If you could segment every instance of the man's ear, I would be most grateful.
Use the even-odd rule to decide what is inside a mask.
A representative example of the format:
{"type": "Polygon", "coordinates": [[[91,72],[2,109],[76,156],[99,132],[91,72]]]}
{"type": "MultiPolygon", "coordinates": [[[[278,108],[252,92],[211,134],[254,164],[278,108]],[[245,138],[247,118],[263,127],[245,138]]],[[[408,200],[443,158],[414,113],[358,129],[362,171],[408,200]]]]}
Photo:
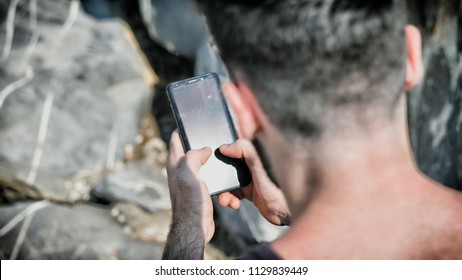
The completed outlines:
{"type": "Polygon", "coordinates": [[[253,139],[259,127],[256,117],[252,109],[251,104],[252,101],[248,101],[248,93],[242,93],[238,87],[230,82],[222,84],[222,88],[227,100],[231,107],[239,123],[239,132],[240,136],[249,139],[253,139]]]}
{"type": "Polygon", "coordinates": [[[406,43],[407,49],[407,61],[406,68],[405,87],[406,91],[410,89],[420,82],[422,78],[424,73],[424,69],[422,55],[422,40],[420,32],[416,27],[408,24],[405,28],[406,43]]]}

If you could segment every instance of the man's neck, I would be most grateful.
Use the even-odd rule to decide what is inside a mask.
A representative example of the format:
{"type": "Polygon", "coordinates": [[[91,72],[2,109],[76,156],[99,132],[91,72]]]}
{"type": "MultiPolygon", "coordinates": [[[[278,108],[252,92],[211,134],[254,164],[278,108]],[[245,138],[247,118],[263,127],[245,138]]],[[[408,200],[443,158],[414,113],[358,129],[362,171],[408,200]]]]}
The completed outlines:
{"type": "Polygon", "coordinates": [[[290,204],[295,206],[291,209],[295,218],[305,209],[305,205],[310,205],[309,201],[331,195],[337,196],[340,192],[348,197],[350,193],[363,192],[371,187],[385,183],[396,177],[406,177],[419,175],[412,156],[410,145],[405,127],[388,123],[381,123],[367,128],[355,129],[345,129],[325,134],[315,141],[298,144],[298,149],[293,145],[284,144],[285,139],[276,137],[268,137],[272,141],[267,149],[273,152],[270,155],[273,168],[281,185],[287,196],[290,204]],[[282,157],[285,161],[281,162],[282,157]]]}
{"type": "Polygon", "coordinates": [[[283,258],[356,258],[361,259],[392,258],[438,258],[446,256],[453,257],[451,249],[456,248],[462,253],[462,195],[453,192],[423,176],[414,164],[405,128],[397,128],[388,127],[357,134],[341,135],[320,141],[318,146],[311,155],[294,154],[285,156],[285,164],[281,166],[285,191],[293,208],[294,224],[285,236],[272,245],[283,258]],[[440,243],[442,237],[455,236],[459,235],[451,245],[440,243]],[[460,212],[456,217],[453,212],[460,212]]]}

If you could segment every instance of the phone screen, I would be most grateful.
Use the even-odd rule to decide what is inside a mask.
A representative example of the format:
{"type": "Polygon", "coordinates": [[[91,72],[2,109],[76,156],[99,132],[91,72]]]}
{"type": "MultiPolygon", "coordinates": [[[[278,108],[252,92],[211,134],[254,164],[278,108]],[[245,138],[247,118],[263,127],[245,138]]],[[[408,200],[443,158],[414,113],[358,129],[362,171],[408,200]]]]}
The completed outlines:
{"type": "Polygon", "coordinates": [[[235,137],[233,130],[229,123],[222,99],[220,97],[218,86],[214,79],[205,79],[205,80],[187,85],[179,86],[174,90],[174,98],[185,133],[191,149],[199,149],[206,146],[213,148],[225,143],[229,143],[235,141],[235,137]]]}
{"type": "Polygon", "coordinates": [[[207,162],[200,170],[200,175],[207,185],[211,194],[215,194],[238,187],[239,187],[240,171],[236,163],[243,162],[242,160],[234,160],[224,159],[217,150],[222,144],[228,144],[234,142],[237,138],[236,132],[225,101],[221,91],[217,75],[209,74],[203,76],[175,83],[168,87],[169,96],[177,121],[185,150],[194,149],[199,149],[205,147],[210,147],[214,152],[207,162]]]}

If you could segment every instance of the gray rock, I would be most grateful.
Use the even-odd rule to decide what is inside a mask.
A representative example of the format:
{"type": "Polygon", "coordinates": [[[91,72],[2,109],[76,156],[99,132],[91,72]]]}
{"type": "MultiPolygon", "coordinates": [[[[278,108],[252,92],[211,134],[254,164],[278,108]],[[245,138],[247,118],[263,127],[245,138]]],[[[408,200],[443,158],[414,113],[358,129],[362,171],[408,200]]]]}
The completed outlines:
{"type": "Polygon", "coordinates": [[[0,64],[0,98],[5,103],[0,102],[0,183],[14,179],[25,183],[36,189],[41,197],[63,202],[73,202],[88,199],[89,192],[105,171],[114,167],[115,163],[124,159],[124,149],[134,141],[143,112],[149,108],[150,93],[149,74],[134,46],[130,41],[127,30],[119,20],[95,21],[81,12],[78,1],[59,1],[43,0],[38,2],[36,28],[30,23],[29,2],[20,0],[16,10],[12,48],[8,48],[7,39],[8,35],[5,28],[0,29],[0,49],[3,60],[0,64]],[[19,86],[14,90],[10,90],[14,84],[19,86]]]}
{"type": "MultiPolygon", "coordinates": [[[[118,203],[111,207],[83,204],[71,206],[61,205],[47,201],[36,201],[34,202],[20,202],[13,205],[0,207],[0,259],[7,259],[130,259],[139,260],[160,259],[162,254],[168,231],[171,217],[171,211],[159,211],[155,213],[149,213],[130,203],[118,203]]],[[[205,249],[205,259],[223,259],[227,258],[222,253],[211,245],[207,245],[205,249]]]]}
{"type": "Polygon", "coordinates": [[[169,191],[167,185],[166,176],[143,161],[138,162],[132,162],[121,167],[117,170],[108,174],[100,183],[98,183],[94,190],[95,195],[114,202],[121,201],[129,202],[139,206],[152,213],[158,211],[171,209],[169,191]]]}
{"type": "Polygon", "coordinates": [[[203,19],[198,11],[194,0],[171,0],[167,1],[161,0],[138,0],[141,15],[151,38],[156,42],[160,44],[167,50],[172,53],[181,55],[194,60],[197,50],[202,40],[207,34],[203,19]]]}
{"type": "Polygon", "coordinates": [[[410,22],[417,25],[423,33],[424,43],[424,56],[425,72],[424,81],[416,88],[409,92],[408,97],[409,125],[412,144],[416,161],[422,172],[437,181],[449,187],[462,191],[462,47],[461,43],[462,37],[460,30],[462,26],[462,6],[457,0],[445,1],[422,1],[408,0],[410,22]]]}
{"type": "Polygon", "coordinates": [[[65,206],[41,201],[43,202],[29,202],[17,203],[12,206],[6,206],[0,207],[0,222],[1,234],[0,251],[6,258],[29,259],[160,259],[164,245],[157,242],[145,242],[129,237],[125,225],[117,223],[111,213],[112,209],[89,205],[65,206]],[[6,225],[14,221],[14,217],[18,217],[22,213],[29,214],[8,231],[4,230],[6,225]],[[30,210],[41,203],[42,208],[35,208],[35,212],[30,210]],[[25,235],[21,239],[21,231],[25,235]]]}

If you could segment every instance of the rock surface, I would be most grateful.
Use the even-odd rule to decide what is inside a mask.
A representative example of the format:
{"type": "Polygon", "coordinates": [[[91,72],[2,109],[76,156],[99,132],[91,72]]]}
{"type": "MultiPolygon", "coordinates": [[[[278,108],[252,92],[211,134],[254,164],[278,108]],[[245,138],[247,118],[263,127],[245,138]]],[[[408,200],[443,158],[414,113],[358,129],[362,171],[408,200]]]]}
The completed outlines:
{"type": "Polygon", "coordinates": [[[122,166],[116,170],[107,174],[96,186],[93,191],[96,196],[114,202],[119,202],[123,201],[133,203],[152,213],[165,210],[169,210],[171,206],[168,187],[165,174],[162,174],[160,170],[154,169],[153,166],[148,164],[143,161],[131,162],[122,166]]]}
{"type": "Polygon", "coordinates": [[[125,147],[131,144],[138,133],[141,116],[148,107],[151,90],[147,75],[148,71],[128,37],[128,32],[123,23],[117,20],[97,22],[81,12],[78,1],[65,2],[38,1],[36,28],[29,26],[28,2],[18,2],[14,24],[14,38],[9,52],[7,42],[8,32],[0,32],[0,42],[5,42],[2,54],[3,60],[0,65],[0,87],[3,103],[0,109],[0,178],[14,178],[30,185],[44,198],[62,202],[73,202],[87,199],[92,186],[102,175],[103,171],[113,168],[116,162],[123,160],[125,147]]]}
{"type": "Polygon", "coordinates": [[[462,191],[462,32],[462,2],[456,0],[444,1],[424,1],[408,0],[410,22],[418,26],[423,33],[425,74],[423,82],[416,88],[408,93],[409,105],[409,122],[411,138],[415,157],[420,169],[431,178],[449,187],[462,191]]]}
{"type": "MultiPolygon", "coordinates": [[[[114,221],[110,208],[103,208],[98,206],[81,204],[73,206],[56,205],[50,203],[29,215],[10,231],[3,235],[0,244],[0,249],[8,258],[19,259],[159,259],[162,253],[164,244],[157,242],[147,243],[129,236],[130,228],[119,224],[114,221]],[[25,234],[21,241],[21,231],[25,234]],[[13,254],[15,245],[17,253],[13,254]],[[27,223],[28,216],[32,219],[27,223]]],[[[38,203],[27,203],[17,203],[11,207],[0,207],[0,224],[4,225],[14,220],[13,217],[23,212],[28,208],[38,203]]]]}

